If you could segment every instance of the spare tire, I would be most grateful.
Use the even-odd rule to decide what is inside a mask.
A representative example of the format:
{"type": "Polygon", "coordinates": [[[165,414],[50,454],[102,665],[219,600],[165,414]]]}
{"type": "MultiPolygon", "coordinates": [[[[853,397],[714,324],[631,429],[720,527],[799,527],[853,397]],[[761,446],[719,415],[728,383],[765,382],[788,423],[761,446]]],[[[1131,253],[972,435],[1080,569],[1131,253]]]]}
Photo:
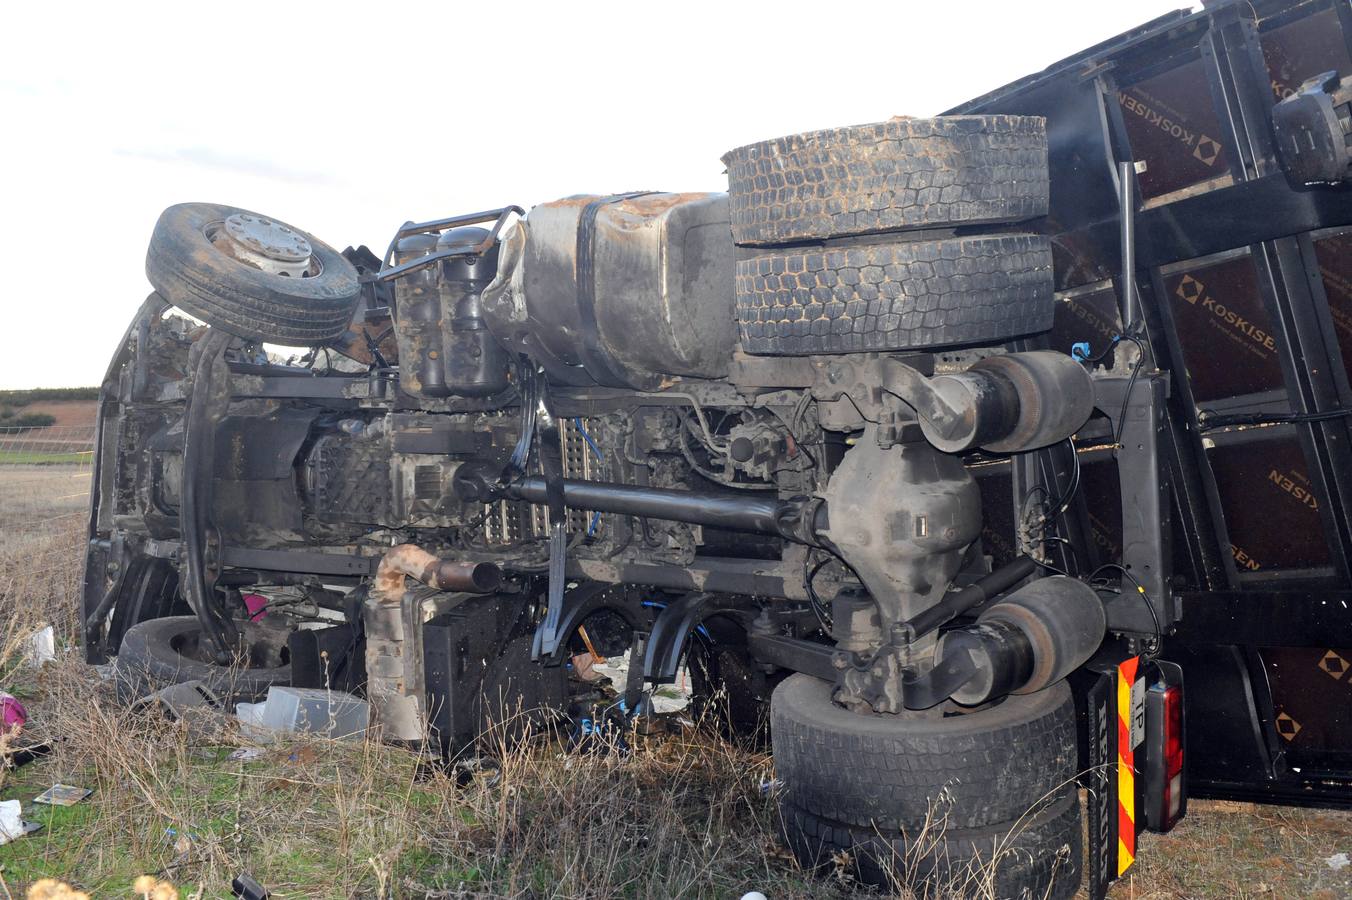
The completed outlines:
{"type": "Polygon", "coordinates": [[[223,666],[216,663],[202,634],[202,625],[195,616],[173,616],[142,621],[126,631],[114,664],[119,699],[130,702],[169,685],[198,680],[228,702],[262,700],[271,685],[290,685],[291,669],[283,649],[262,641],[250,642],[248,652],[238,665],[223,666]]]}
{"type": "Polygon", "coordinates": [[[879,123],[810,132],[751,144],[731,151],[722,158],[728,170],[732,229],[737,244],[772,245],[891,231],[1021,221],[1048,213],[1049,181],[1045,118],[998,115],[942,117],[926,119],[898,118],[879,123]]]}
{"type": "Polygon", "coordinates": [[[157,222],[147,251],[146,277],[165,300],[214,327],[248,340],[303,346],[327,343],[346,333],[361,293],[356,270],[340,253],[310,235],[267,216],[218,204],[186,203],[166,208],[157,222]]]}
{"type": "Polygon", "coordinates": [[[735,289],[742,348],[752,354],[806,355],[824,353],[926,349],[964,345],[988,345],[1050,328],[1054,310],[1052,254],[1048,237],[1033,235],[992,235],[917,241],[894,240],[850,248],[798,248],[766,250],[737,262],[735,289]]]}

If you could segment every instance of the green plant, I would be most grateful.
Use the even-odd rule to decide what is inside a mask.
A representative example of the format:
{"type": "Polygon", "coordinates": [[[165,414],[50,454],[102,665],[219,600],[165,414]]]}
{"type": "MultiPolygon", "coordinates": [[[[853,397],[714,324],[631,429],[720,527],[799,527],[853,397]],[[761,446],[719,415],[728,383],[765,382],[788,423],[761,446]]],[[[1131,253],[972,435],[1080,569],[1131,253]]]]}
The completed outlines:
{"type": "Polygon", "coordinates": [[[98,399],[99,387],[79,387],[77,388],[43,388],[23,390],[8,390],[0,391],[0,404],[13,407],[18,407],[41,401],[77,401],[98,399]]]}
{"type": "Polygon", "coordinates": [[[35,428],[46,427],[56,424],[56,417],[46,413],[25,413],[6,419],[8,427],[35,428]]]}

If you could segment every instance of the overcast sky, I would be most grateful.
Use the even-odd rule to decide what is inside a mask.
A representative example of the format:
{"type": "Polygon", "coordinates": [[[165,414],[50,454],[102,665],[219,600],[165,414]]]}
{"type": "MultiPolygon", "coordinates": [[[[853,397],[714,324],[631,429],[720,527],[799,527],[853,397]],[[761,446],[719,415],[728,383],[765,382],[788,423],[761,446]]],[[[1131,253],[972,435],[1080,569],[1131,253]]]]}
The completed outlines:
{"type": "Polygon", "coordinates": [[[218,3],[6,4],[6,46],[0,57],[0,180],[0,242],[6,264],[0,388],[96,385],[130,317],[150,290],[143,271],[145,245],[160,209],[182,200],[224,203],[275,215],[340,248],[364,242],[380,252],[399,223],[509,205],[530,205],[578,192],[725,190],[721,153],[743,143],[811,129],[934,114],[1186,3],[1181,0],[1024,0],[1020,2],[671,2],[575,3],[483,2],[314,3],[218,3]]]}

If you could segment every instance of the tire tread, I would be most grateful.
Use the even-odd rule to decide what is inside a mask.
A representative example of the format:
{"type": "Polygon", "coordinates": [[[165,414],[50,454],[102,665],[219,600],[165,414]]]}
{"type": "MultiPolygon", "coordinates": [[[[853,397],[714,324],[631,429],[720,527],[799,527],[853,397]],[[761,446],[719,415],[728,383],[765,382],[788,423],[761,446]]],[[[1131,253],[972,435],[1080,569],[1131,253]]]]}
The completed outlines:
{"type": "Polygon", "coordinates": [[[1048,213],[1049,181],[1045,118],[996,115],[893,119],[879,123],[815,131],[758,142],[732,150],[722,158],[728,169],[734,239],[741,245],[770,245],[908,229],[1023,221],[1048,213]]]}

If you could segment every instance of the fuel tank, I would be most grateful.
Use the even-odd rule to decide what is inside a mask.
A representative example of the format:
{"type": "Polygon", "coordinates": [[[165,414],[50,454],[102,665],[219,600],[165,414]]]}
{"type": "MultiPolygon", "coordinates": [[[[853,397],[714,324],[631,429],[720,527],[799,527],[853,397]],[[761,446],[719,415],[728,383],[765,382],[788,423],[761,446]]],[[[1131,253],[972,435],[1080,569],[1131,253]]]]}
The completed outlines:
{"type": "Polygon", "coordinates": [[[604,196],[580,195],[536,206],[505,239],[498,279],[483,293],[483,311],[490,328],[505,345],[538,361],[555,380],[573,384],[652,389],[673,376],[715,378],[727,375],[736,335],[733,299],[734,251],[726,193],[639,193],[604,196]]]}

